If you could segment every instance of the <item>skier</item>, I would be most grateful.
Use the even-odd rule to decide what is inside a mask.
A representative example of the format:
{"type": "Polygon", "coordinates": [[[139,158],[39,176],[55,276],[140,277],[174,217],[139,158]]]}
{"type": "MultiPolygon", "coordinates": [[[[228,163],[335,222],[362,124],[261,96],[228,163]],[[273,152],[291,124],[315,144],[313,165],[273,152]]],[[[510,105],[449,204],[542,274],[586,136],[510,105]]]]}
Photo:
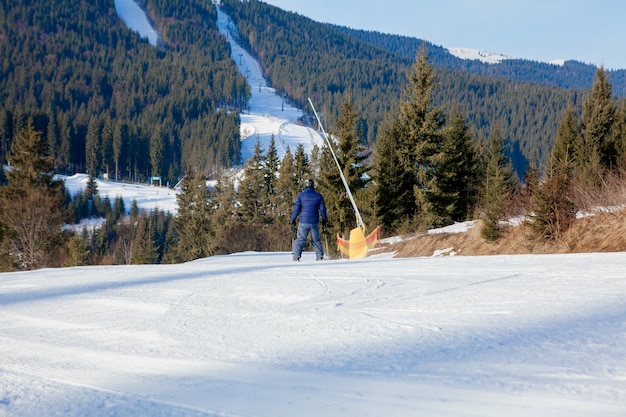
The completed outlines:
{"type": "Polygon", "coordinates": [[[291,224],[295,229],[296,220],[300,215],[300,222],[297,231],[297,237],[293,242],[293,261],[299,261],[305,245],[309,232],[311,233],[311,241],[316,253],[316,260],[322,260],[324,255],[322,242],[320,238],[319,221],[320,215],[322,220],[322,224],[325,225],[327,221],[327,217],[326,208],[323,196],[319,193],[315,191],[313,179],[307,179],[304,184],[306,188],[297,196],[291,218],[291,224]]]}

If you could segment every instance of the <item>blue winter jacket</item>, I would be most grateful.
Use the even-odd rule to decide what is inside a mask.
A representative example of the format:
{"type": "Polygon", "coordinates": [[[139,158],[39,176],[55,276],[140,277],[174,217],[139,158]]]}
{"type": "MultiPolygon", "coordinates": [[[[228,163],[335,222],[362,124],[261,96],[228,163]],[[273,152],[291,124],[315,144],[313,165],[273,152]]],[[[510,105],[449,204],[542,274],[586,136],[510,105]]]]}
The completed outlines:
{"type": "Polygon", "coordinates": [[[298,195],[294,205],[293,213],[291,217],[291,221],[294,222],[300,214],[300,223],[318,224],[320,215],[323,221],[327,221],[327,216],[325,204],[323,197],[320,193],[316,192],[313,188],[310,187],[305,189],[298,195]]]}

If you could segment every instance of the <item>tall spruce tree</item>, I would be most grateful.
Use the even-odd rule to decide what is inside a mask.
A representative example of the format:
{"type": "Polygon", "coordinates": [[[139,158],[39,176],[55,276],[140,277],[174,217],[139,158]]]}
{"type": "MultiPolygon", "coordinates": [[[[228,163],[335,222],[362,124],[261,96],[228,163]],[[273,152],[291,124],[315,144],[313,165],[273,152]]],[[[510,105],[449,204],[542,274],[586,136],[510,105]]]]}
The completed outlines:
{"type": "Polygon", "coordinates": [[[626,170],[626,101],[622,101],[621,105],[616,113],[616,121],[613,127],[613,135],[615,139],[616,143],[616,147],[618,154],[618,165],[622,170],[626,170]]]}
{"type": "Polygon", "coordinates": [[[213,255],[219,247],[219,235],[212,218],[214,212],[216,208],[212,199],[211,194],[207,187],[205,178],[203,174],[189,171],[181,182],[181,193],[177,194],[178,214],[174,219],[175,237],[168,251],[167,262],[184,262],[213,255]]]}
{"type": "Polygon", "coordinates": [[[483,197],[482,216],[483,224],[480,231],[483,238],[487,241],[492,242],[497,240],[501,236],[502,230],[500,222],[506,213],[507,204],[511,196],[517,182],[510,159],[506,152],[505,142],[499,127],[494,127],[490,133],[488,140],[488,149],[486,170],[483,188],[483,197]]]}
{"type": "Polygon", "coordinates": [[[437,163],[438,179],[440,194],[437,200],[438,223],[442,225],[458,221],[468,220],[476,203],[482,174],[480,166],[476,142],[470,131],[463,115],[460,111],[453,109],[449,123],[444,133],[441,153],[437,163]]]}
{"type": "Polygon", "coordinates": [[[569,134],[571,127],[571,119],[566,116],[558,131],[562,134],[557,136],[557,141],[551,153],[549,164],[543,179],[534,189],[531,199],[530,229],[534,237],[551,240],[559,239],[575,219],[575,207],[571,198],[571,175],[573,161],[569,153],[569,149],[564,143],[571,139],[569,134]]]}
{"type": "Polygon", "coordinates": [[[550,156],[548,169],[551,170],[566,168],[571,171],[566,173],[569,177],[575,161],[576,146],[581,134],[581,127],[576,112],[571,103],[565,111],[563,118],[557,130],[557,135],[550,156]]]}
{"type": "Polygon", "coordinates": [[[400,148],[401,126],[393,121],[386,121],[384,126],[380,128],[373,155],[373,178],[375,194],[376,217],[383,226],[391,233],[401,232],[406,229],[415,212],[415,201],[413,193],[413,187],[416,181],[414,169],[407,169],[406,165],[402,163],[405,154],[411,152],[410,148],[400,148]]]}
{"type": "Polygon", "coordinates": [[[292,154],[290,148],[287,148],[279,169],[276,192],[277,202],[277,213],[280,221],[290,217],[292,208],[299,190],[297,174],[295,168],[293,155],[292,154]]]}
{"type": "Polygon", "coordinates": [[[265,199],[266,205],[265,209],[266,215],[266,223],[274,220],[276,216],[276,210],[278,203],[277,189],[278,175],[280,164],[274,135],[272,134],[269,146],[264,159],[264,189],[266,194],[265,199]]]}
{"type": "Polygon", "coordinates": [[[436,161],[442,158],[440,154],[444,138],[443,130],[447,121],[442,108],[433,105],[433,93],[436,86],[436,72],[429,62],[425,48],[420,48],[408,77],[408,83],[405,93],[406,98],[400,105],[400,114],[384,127],[376,143],[374,173],[378,191],[377,198],[378,215],[386,226],[401,225],[423,229],[437,223],[438,200],[441,192],[436,161]],[[384,213],[389,210],[398,211],[398,206],[402,207],[399,214],[402,218],[392,220],[384,213]]]}
{"type": "Polygon", "coordinates": [[[6,254],[4,258],[5,264],[1,266],[3,270],[10,270],[16,267],[27,269],[35,269],[47,266],[57,266],[57,251],[63,243],[61,228],[67,216],[65,209],[65,198],[63,182],[55,179],[53,161],[46,154],[47,145],[29,119],[26,126],[17,133],[7,158],[11,168],[7,174],[7,183],[0,188],[0,221],[3,231],[2,252],[6,254]]]}
{"type": "Polygon", "coordinates": [[[137,227],[137,232],[135,236],[135,241],[133,245],[134,249],[132,255],[132,264],[155,264],[158,260],[158,249],[156,245],[156,235],[155,226],[153,222],[154,216],[148,216],[147,212],[142,212],[139,217],[137,227]]]}
{"type": "Polygon", "coordinates": [[[237,211],[239,219],[245,223],[252,223],[263,224],[266,210],[268,203],[267,193],[265,189],[265,155],[259,138],[257,137],[252,157],[245,163],[243,177],[239,185],[238,192],[238,198],[240,205],[237,211]]]}
{"type": "Polygon", "coordinates": [[[614,167],[617,159],[617,153],[615,141],[612,135],[612,126],[615,117],[616,105],[615,100],[612,96],[612,87],[608,80],[608,76],[602,67],[596,71],[596,78],[593,83],[591,93],[587,100],[583,104],[581,134],[576,149],[576,155],[577,165],[581,172],[584,180],[590,185],[597,187],[601,186],[605,169],[614,167]]]}
{"type": "MultiPolygon", "coordinates": [[[[349,94],[342,105],[339,117],[333,128],[329,132],[332,139],[330,141],[342,171],[344,177],[353,196],[366,187],[368,180],[365,175],[368,168],[364,163],[369,154],[361,143],[362,139],[362,130],[358,128],[359,118],[349,94]]],[[[357,227],[356,214],[342,180],[336,163],[327,144],[322,149],[321,167],[319,175],[319,189],[323,191],[328,215],[331,221],[329,230],[333,236],[337,233],[347,236],[350,230],[357,227]]],[[[356,201],[357,209],[360,201],[356,201]]]]}
{"type": "MultiPolygon", "coordinates": [[[[301,191],[305,180],[310,177],[314,174],[313,170],[311,166],[311,159],[307,153],[306,153],[302,144],[299,144],[296,149],[294,156],[294,171],[296,190],[301,191]]],[[[312,152],[312,156],[318,154],[314,147],[314,152],[312,152]]]]}

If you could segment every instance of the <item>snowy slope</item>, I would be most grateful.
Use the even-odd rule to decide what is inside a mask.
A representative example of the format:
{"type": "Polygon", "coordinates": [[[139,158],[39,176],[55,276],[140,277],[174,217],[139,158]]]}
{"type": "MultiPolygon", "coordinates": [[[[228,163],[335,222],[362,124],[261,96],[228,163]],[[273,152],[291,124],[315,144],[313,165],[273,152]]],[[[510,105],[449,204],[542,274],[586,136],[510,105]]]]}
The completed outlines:
{"type": "Polygon", "coordinates": [[[625,253],[533,256],[456,257],[395,259],[386,254],[361,260],[315,262],[313,253],[306,253],[301,263],[291,263],[289,253],[245,253],[204,259],[180,265],[78,267],[0,274],[0,416],[274,416],[499,416],[623,416],[626,409],[626,267],[625,253]]]}
{"type": "Polygon", "coordinates": [[[302,144],[306,153],[310,154],[314,145],[321,147],[323,143],[323,139],[315,129],[298,124],[298,120],[303,114],[302,110],[297,109],[285,102],[281,96],[277,94],[274,88],[270,87],[264,77],[259,63],[242,48],[237,42],[238,32],[228,15],[224,13],[221,7],[217,7],[218,15],[218,28],[227,38],[231,47],[231,56],[236,63],[240,71],[246,78],[251,88],[251,98],[248,103],[249,109],[241,115],[242,159],[247,160],[253,155],[256,142],[260,140],[263,150],[267,151],[273,134],[276,143],[279,159],[282,159],[288,147],[294,153],[298,145],[302,144]]]}
{"type": "Polygon", "coordinates": [[[486,63],[494,64],[502,62],[504,60],[511,59],[510,57],[503,55],[476,49],[472,48],[452,47],[447,50],[453,55],[457,57],[462,59],[473,60],[479,60],[486,63]]]}
{"type": "MultiPolygon", "coordinates": [[[[451,54],[459,58],[469,60],[478,60],[485,63],[492,64],[500,64],[503,60],[516,59],[512,57],[500,54],[472,48],[458,47],[453,47],[451,48],[447,48],[451,54]]],[[[558,66],[564,66],[566,59],[556,59],[548,62],[550,64],[558,66]]]]}

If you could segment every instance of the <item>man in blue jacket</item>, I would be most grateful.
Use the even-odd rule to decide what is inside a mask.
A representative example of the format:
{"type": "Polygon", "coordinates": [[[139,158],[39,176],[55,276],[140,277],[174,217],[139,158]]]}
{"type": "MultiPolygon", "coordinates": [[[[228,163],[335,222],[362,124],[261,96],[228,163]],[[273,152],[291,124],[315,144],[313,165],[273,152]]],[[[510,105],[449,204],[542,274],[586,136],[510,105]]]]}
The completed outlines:
{"type": "Polygon", "coordinates": [[[293,213],[291,217],[291,223],[295,227],[297,217],[300,216],[300,222],[297,231],[297,237],[293,243],[293,261],[299,261],[305,245],[309,232],[311,233],[311,239],[316,255],[316,260],[322,260],[324,255],[322,242],[320,238],[319,223],[320,215],[324,225],[327,221],[327,217],[326,208],[323,196],[319,193],[315,191],[313,179],[307,179],[305,182],[305,189],[298,195],[294,205],[293,213]]]}

